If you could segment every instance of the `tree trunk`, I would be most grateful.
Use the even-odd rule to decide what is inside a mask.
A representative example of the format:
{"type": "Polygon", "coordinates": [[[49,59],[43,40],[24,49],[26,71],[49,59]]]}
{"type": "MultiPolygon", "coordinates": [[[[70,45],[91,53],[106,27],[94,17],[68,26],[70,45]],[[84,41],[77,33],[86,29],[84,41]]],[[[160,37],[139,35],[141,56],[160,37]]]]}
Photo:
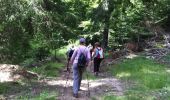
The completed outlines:
{"type": "Polygon", "coordinates": [[[108,39],[109,29],[110,23],[109,25],[110,14],[109,14],[107,15],[106,15],[104,24],[105,23],[104,27],[103,36],[103,38],[102,47],[105,48],[109,47],[108,46],[108,39]]]}
{"type": "Polygon", "coordinates": [[[57,60],[57,56],[56,49],[55,50],[55,60],[57,60]]]}

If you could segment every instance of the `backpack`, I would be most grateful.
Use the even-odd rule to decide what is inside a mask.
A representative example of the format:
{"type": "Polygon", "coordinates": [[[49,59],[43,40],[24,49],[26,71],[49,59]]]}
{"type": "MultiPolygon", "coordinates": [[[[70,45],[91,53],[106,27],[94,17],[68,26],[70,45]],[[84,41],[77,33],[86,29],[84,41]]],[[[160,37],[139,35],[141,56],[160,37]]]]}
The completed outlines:
{"type": "Polygon", "coordinates": [[[69,52],[68,56],[70,57],[68,58],[71,58],[74,52],[74,50],[72,48],[69,52]]]}
{"type": "MultiPolygon", "coordinates": [[[[85,54],[83,53],[85,52],[81,52],[78,58],[78,64],[77,62],[78,67],[85,67],[86,63],[87,63],[85,54]]],[[[85,51],[85,50],[84,49],[84,51],[85,51]]]]}
{"type": "Polygon", "coordinates": [[[105,58],[103,56],[103,52],[102,48],[97,48],[97,58],[105,58]]]}

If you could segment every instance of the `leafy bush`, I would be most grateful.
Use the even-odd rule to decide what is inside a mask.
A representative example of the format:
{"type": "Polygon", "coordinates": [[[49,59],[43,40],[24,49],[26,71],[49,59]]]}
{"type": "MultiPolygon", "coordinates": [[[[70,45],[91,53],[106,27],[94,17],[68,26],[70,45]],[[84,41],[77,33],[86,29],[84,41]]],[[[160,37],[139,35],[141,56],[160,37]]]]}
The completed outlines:
{"type": "Polygon", "coordinates": [[[32,71],[45,76],[55,77],[59,75],[59,71],[65,66],[61,63],[55,62],[49,62],[47,63],[42,66],[38,66],[30,69],[32,71]]]}
{"type": "Polygon", "coordinates": [[[41,61],[42,60],[47,57],[48,57],[48,56],[50,53],[48,49],[43,47],[38,48],[35,52],[35,57],[36,59],[41,61]]]}

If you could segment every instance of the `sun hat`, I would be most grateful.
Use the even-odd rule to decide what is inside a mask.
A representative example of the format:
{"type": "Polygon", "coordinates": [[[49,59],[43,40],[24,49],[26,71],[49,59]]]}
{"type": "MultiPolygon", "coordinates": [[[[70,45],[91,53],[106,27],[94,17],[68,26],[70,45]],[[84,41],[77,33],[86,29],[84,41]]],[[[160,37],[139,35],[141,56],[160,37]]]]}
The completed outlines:
{"type": "Polygon", "coordinates": [[[80,43],[85,43],[85,38],[80,38],[79,42],[80,40],[80,43]]]}

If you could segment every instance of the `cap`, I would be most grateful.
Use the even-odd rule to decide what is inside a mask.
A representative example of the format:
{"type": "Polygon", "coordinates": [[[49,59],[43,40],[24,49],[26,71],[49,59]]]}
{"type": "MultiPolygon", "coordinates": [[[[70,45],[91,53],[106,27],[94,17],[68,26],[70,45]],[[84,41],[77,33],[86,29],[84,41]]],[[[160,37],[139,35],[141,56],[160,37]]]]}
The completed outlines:
{"type": "Polygon", "coordinates": [[[80,43],[85,43],[85,38],[80,38],[80,43]]]}

